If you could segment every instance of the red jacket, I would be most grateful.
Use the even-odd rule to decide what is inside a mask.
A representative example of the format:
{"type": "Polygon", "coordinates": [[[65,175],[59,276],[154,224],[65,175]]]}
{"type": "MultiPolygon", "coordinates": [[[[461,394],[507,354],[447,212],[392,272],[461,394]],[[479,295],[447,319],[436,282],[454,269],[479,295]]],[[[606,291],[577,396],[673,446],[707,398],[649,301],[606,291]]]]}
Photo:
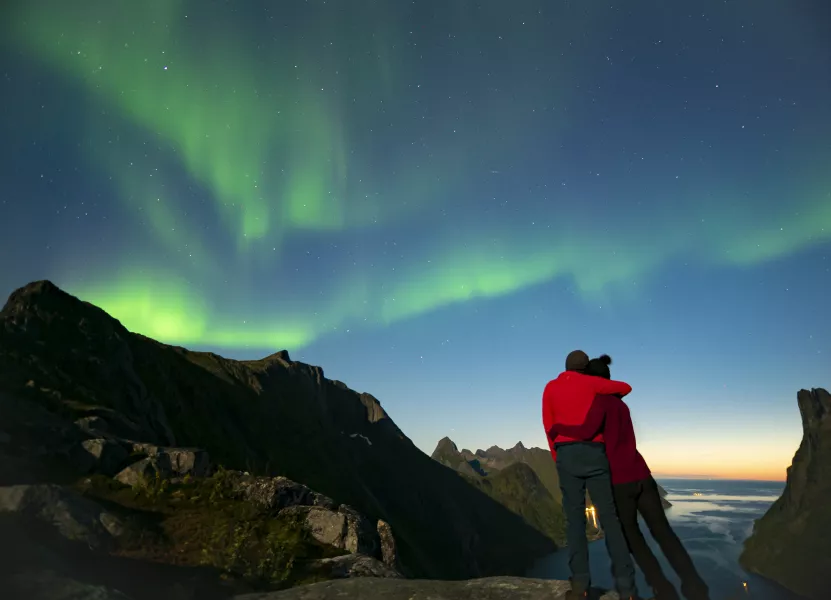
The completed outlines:
{"type": "Polygon", "coordinates": [[[574,426],[570,425],[554,424],[548,435],[567,435],[584,440],[591,440],[602,430],[605,440],[606,452],[610,467],[613,485],[643,480],[650,476],[650,471],[644,459],[637,450],[634,430],[629,409],[625,402],[613,395],[598,395],[594,400],[583,424],[574,426]]]}
{"type": "MultiPolygon", "coordinates": [[[[618,394],[625,395],[631,392],[631,386],[623,382],[587,375],[574,371],[565,371],[546,385],[542,399],[542,416],[546,434],[555,423],[569,425],[581,425],[584,421],[597,394],[618,394]]],[[[552,456],[556,459],[555,443],[559,443],[582,440],[558,434],[554,439],[547,435],[552,456]]],[[[604,442],[603,434],[597,434],[590,441],[604,442]]]]}

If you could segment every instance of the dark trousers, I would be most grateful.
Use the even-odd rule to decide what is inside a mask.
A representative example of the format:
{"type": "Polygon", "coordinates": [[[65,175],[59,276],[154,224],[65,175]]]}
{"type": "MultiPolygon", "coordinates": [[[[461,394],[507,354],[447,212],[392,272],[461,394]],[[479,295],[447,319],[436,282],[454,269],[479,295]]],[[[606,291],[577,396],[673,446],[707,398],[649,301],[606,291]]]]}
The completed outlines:
{"type": "Polygon", "coordinates": [[[617,591],[623,599],[636,595],[634,567],[620,521],[617,516],[610,476],[609,466],[603,445],[590,443],[571,443],[558,445],[556,461],[563,498],[563,507],[567,521],[567,540],[569,552],[569,565],[572,576],[572,590],[586,590],[591,586],[586,530],[585,495],[587,490],[596,509],[611,561],[617,591]]]}
{"type": "Polygon", "coordinates": [[[682,581],[681,591],[687,600],[706,600],[708,596],[708,588],[696,570],[692,561],[678,537],[673,531],[664,511],[657,485],[653,477],[644,480],[614,485],[614,494],[619,516],[631,552],[656,596],[657,600],[678,600],[678,594],[675,588],[666,578],[655,556],[649,548],[638,524],[638,512],[641,516],[667,559],[682,581]]]}

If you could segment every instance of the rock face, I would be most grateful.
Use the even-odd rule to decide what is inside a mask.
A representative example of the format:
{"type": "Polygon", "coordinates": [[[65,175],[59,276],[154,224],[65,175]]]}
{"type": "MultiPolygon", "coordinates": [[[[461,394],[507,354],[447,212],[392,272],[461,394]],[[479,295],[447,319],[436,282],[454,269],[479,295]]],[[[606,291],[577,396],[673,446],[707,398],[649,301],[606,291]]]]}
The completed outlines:
{"type": "Polygon", "coordinates": [[[473,453],[465,449],[460,451],[455,443],[448,438],[444,438],[438,444],[432,455],[434,460],[459,472],[474,485],[523,518],[532,526],[559,544],[565,544],[565,519],[563,511],[557,471],[549,451],[536,448],[527,449],[520,443],[510,450],[504,450],[496,446],[473,453]]]}
{"type": "Polygon", "coordinates": [[[831,416],[831,396],[825,389],[799,390],[797,397],[803,425],[803,438],[788,470],[786,486],[781,496],[754,526],[753,534],[746,541],[740,563],[747,570],[763,575],[804,596],[815,599],[827,598],[831,569],[831,553],[828,549],[831,538],[831,416]]]}
{"type": "MultiPolygon", "coordinates": [[[[571,584],[563,581],[529,579],[506,577],[496,577],[454,582],[421,580],[413,581],[388,579],[380,580],[355,579],[321,583],[268,594],[249,594],[238,596],[234,600],[361,600],[375,598],[389,600],[564,600],[571,584]]],[[[618,600],[618,594],[611,592],[599,596],[598,600],[618,600]]]]}
{"type": "MultiPolygon", "coordinates": [[[[437,578],[463,578],[524,572],[532,559],[555,550],[554,544],[534,527],[453,472],[432,461],[403,434],[372,395],[353,392],[342,383],[326,379],[321,368],[293,361],[284,350],[258,361],[239,361],[165,345],[129,331],[99,308],[70,296],[49,282],[41,280],[14,292],[0,313],[0,422],[6,435],[0,441],[0,485],[57,481],[88,473],[102,473],[129,482],[144,478],[197,476],[208,468],[207,458],[232,470],[263,475],[279,474],[304,484],[337,504],[352,507],[370,523],[382,520],[391,525],[402,571],[407,575],[437,578]]],[[[266,482],[261,490],[253,483],[251,495],[261,494],[264,502],[283,503],[280,483],[266,482]]],[[[357,529],[377,531],[362,523],[344,537],[344,545],[352,545],[357,529]]]]}
{"type": "Polygon", "coordinates": [[[18,516],[39,521],[56,529],[60,535],[69,540],[83,542],[91,548],[107,548],[124,533],[124,526],[120,519],[97,504],[68,489],[55,485],[43,484],[41,485],[21,485],[0,487],[0,513],[11,513],[18,516]]]}

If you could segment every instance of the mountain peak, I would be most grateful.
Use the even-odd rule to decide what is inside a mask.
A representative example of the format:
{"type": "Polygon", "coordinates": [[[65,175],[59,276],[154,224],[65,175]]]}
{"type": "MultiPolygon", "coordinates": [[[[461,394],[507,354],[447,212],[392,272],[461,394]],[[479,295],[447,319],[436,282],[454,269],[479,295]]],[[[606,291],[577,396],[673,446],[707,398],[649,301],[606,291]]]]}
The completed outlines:
{"type": "Polygon", "coordinates": [[[439,441],[433,455],[440,452],[449,452],[458,453],[458,449],[456,444],[448,437],[446,436],[439,441]]]}

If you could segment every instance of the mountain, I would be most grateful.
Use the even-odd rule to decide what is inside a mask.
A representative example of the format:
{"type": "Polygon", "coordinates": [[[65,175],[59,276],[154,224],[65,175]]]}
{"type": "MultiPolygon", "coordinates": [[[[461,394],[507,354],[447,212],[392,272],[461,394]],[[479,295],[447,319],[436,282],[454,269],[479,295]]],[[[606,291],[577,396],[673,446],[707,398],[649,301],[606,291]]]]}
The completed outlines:
{"type": "Polygon", "coordinates": [[[787,471],[786,486],[781,496],[755,524],[752,535],[746,540],[740,563],[746,570],[763,575],[804,596],[815,599],[827,598],[831,558],[828,546],[831,539],[831,417],[831,395],[824,389],[802,390],[798,391],[797,400],[802,417],[803,438],[787,471]]]}
{"type": "MultiPolygon", "coordinates": [[[[474,452],[464,449],[460,451],[453,441],[446,437],[439,441],[431,457],[435,460],[471,478],[475,482],[479,479],[501,473],[510,466],[518,464],[527,465],[537,476],[556,504],[556,517],[533,521],[529,521],[539,529],[550,535],[555,530],[554,539],[562,543],[564,534],[564,519],[562,511],[562,497],[556,465],[548,449],[534,448],[526,448],[520,441],[512,448],[506,450],[496,446],[474,452]]],[[[507,486],[516,492],[510,497],[492,496],[507,506],[514,507],[520,502],[516,494],[519,490],[514,486],[507,486]]],[[[659,485],[659,490],[664,508],[668,508],[672,505],[665,497],[667,492],[659,485]]],[[[587,493],[587,503],[591,505],[591,500],[587,493]]],[[[538,509],[534,514],[546,514],[538,509]]]]}
{"type": "Polygon", "coordinates": [[[515,463],[523,463],[531,467],[554,499],[559,503],[562,496],[556,466],[549,451],[538,448],[526,448],[520,441],[511,449],[505,450],[497,446],[493,446],[487,450],[478,450],[474,453],[466,449],[459,451],[455,443],[446,437],[439,442],[431,457],[435,460],[465,474],[475,474],[483,476],[502,470],[515,463]]]}
{"type": "Polygon", "coordinates": [[[164,462],[169,470],[186,462],[192,467],[202,460],[197,451],[182,453],[183,447],[204,450],[213,463],[235,472],[261,476],[283,476],[333,500],[334,506],[348,505],[372,523],[383,519],[394,534],[402,572],[409,576],[449,579],[522,573],[533,559],[556,549],[552,541],[474,485],[429,458],[411,443],[372,395],[352,391],[343,383],[325,378],[322,368],[291,360],[286,350],[256,361],[238,361],[164,344],[127,330],[101,309],[67,294],[48,281],[38,281],[13,292],[0,315],[0,486],[19,484],[75,485],[89,467],[79,468],[79,456],[93,459],[108,476],[128,465],[133,470],[124,481],[151,474],[164,462]]]}
{"type": "Polygon", "coordinates": [[[460,451],[453,441],[445,436],[438,444],[431,456],[434,460],[460,473],[464,478],[515,513],[521,516],[530,524],[550,538],[561,544],[565,542],[565,523],[556,468],[549,452],[537,448],[527,449],[520,443],[510,450],[504,450],[495,446],[486,451],[478,450],[475,454],[465,449],[460,451]]]}

